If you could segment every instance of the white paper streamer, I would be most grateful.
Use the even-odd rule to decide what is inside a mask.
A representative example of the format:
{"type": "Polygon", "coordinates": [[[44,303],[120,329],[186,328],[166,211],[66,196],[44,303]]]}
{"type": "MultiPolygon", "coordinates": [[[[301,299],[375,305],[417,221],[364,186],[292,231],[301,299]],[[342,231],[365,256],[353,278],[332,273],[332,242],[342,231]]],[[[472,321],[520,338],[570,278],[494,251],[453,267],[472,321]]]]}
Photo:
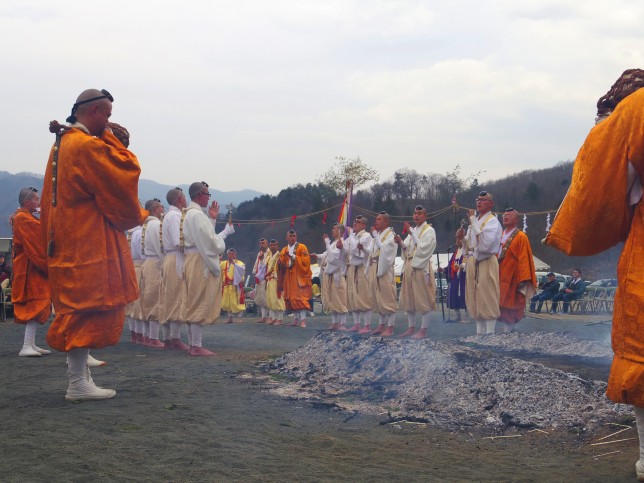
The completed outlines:
{"type": "Polygon", "coordinates": [[[523,217],[523,226],[524,224],[523,231],[525,233],[527,233],[527,215],[524,214],[523,217]]]}
{"type": "Polygon", "coordinates": [[[549,232],[551,227],[551,216],[549,212],[547,215],[547,220],[546,232],[549,232]]]}

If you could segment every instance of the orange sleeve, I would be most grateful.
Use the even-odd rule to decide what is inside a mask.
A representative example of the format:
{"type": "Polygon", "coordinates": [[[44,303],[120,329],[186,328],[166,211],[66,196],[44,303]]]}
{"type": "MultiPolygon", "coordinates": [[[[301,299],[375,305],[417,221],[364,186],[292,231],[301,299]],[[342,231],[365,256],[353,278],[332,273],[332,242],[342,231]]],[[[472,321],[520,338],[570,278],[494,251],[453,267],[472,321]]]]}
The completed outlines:
{"type": "Polygon", "coordinates": [[[112,133],[106,130],[101,134],[100,139],[90,137],[86,138],[87,149],[79,150],[79,154],[86,157],[86,165],[92,167],[84,173],[86,184],[93,191],[98,209],[118,230],[124,231],[140,224],[145,220],[143,214],[148,212],[141,209],[138,198],[138,181],[140,173],[140,167],[136,156],[122,145],[112,133]]]}
{"type": "Polygon", "coordinates": [[[545,244],[556,248],[570,255],[584,256],[597,254],[626,239],[631,225],[631,214],[628,198],[628,165],[630,160],[639,174],[644,170],[644,129],[636,112],[644,108],[644,88],[624,99],[608,118],[593,128],[581,148],[575,161],[571,185],[560,207],[550,231],[545,240],[545,244]]]}

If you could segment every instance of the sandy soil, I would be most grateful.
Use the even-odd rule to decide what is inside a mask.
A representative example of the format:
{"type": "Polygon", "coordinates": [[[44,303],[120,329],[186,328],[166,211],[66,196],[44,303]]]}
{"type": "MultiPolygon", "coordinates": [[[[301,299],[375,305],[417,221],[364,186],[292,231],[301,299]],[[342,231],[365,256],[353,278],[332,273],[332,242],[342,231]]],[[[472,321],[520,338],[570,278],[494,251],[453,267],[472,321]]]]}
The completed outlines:
{"type": "MultiPolygon", "coordinates": [[[[63,398],[66,389],[65,356],[59,352],[42,358],[18,358],[24,329],[12,323],[0,323],[0,425],[0,480],[5,482],[46,481],[406,481],[635,481],[634,468],[638,445],[633,429],[621,434],[630,441],[594,447],[590,443],[617,430],[609,426],[593,434],[574,432],[530,432],[513,429],[510,435],[519,437],[490,439],[484,428],[473,432],[452,432],[411,424],[385,424],[383,418],[339,411],[331,407],[288,400],[269,394],[255,378],[238,378],[238,374],[259,372],[258,363],[299,348],[330,323],[328,317],[313,317],[307,329],[265,326],[248,317],[240,323],[210,327],[204,333],[204,346],[219,352],[216,358],[192,358],[182,353],[150,349],[130,344],[126,332],[118,346],[92,352],[95,357],[108,361],[109,365],[92,370],[97,384],[118,390],[111,401],[68,403],[63,398]]],[[[567,331],[579,338],[603,341],[610,337],[610,324],[569,318],[564,321],[543,318],[523,320],[519,331],[567,331]]],[[[473,324],[444,324],[438,312],[429,328],[433,338],[445,340],[474,334],[473,324]]],[[[606,378],[608,366],[588,367],[570,361],[565,369],[583,376],[606,378]]],[[[36,341],[43,347],[45,328],[40,329],[36,341]]],[[[404,331],[403,316],[399,314],[397,333],[404,331]]]]}

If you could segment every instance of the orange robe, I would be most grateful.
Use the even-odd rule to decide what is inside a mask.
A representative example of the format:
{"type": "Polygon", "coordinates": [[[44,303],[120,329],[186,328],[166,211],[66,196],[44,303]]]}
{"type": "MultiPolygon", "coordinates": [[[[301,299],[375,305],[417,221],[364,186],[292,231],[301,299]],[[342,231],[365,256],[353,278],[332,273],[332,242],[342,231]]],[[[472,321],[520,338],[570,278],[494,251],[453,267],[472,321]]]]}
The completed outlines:
{"type": "Polygon", "coordinates": [[[527,236],[519,229],[499,261],[500,305],[500,314],[499,321],[507,323],[517,323],[523,318],[527,299],[531,298],[536,292],[537,283],[533,257],[531,247],[527,236]]]}
{"type": "Polygon", "coordinates": [[[618,287],[615,295],[612,334],[614,356],[608,383],[607,395],[612,401],[644,407],[644,262],[644,208],[640,199],[633,207],[629,198],[628,170],[630,161],[640,180],[644,180],[644,89],[639,89],[621,102],[609,117],[591,130],[575,161],[571,186],[559,210],[545,243],[570,255],[585,256],[599,253],[620,242],[625,242],[617,269],[618,287]]]}
{"type": "Polygon", "coordinates": [[[76,348],[98,348],[116,344],[120,337],[124,320],[124,306],[138,298],[138,287],[125,231],[142,223],[149,213],[138,206],[138,182],[140,167],[135,155],[126,149],[110,131],[104,131],[99,138],[92,136],[75,127],[63,135],[58,156],[57,205],[52,207],[52,165],[54,149],[51,150],[46,171],[41,203],[42,211],[42,233],[45,243],[54,244],[47,257],[49,278],[56,315],[47,334],[47,343],[56,350],[67,351],[76,348]]]}
{"type": "Polygon", "coordinates": [[[45,247],[43,243],[41,229],[41,222],[29,212],[21,208],[15,213],[13,221],[13,264],[12,301],[14,305],[14,319],[16,323],[24,324],[29,321],[33,320],[43,324],[48,320],[51,314],[51,297],[47,274],[45,247]]]}
{"type": "Polygon", "coordinates": [[[307,247],[300,243],[296,243],[295,254],[295,258],[293,261],[289,254],[288,245],[283,248],[280,253],[280,278],[282,278],[283,296],[286,305],[286,309],[295,311],[302,310],[311,310],[310,301],[312,297],[312,273],[310,267],[310,258],[307,247]]]}

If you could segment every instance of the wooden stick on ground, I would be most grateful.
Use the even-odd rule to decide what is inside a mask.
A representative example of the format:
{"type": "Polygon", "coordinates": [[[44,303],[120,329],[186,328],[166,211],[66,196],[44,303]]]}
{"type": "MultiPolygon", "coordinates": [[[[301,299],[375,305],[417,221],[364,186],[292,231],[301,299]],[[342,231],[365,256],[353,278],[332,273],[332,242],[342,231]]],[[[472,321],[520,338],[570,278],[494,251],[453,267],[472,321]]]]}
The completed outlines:
{"type": "Polygon", "coordinates": [[[613,433],[603,437],[597,440],[596,442],[602,441],[616,435],[629,430],[632,428],[628,427],[623,429],[622,429],[613,433]]]}
{"type": "Polygon", "coordinates": [[[506,436],[496,436],[484,437],[481,439],[489,439],[506,438],[513,438],[522,437],[522,435],[508,435],[506,436]]]}
{"type": "Polygon", "coordinates": [[[597,458],[608,455],[617,453],[621,453],[623,451],[619,450],[615,450],[617,451],[614,451],[597,455],[593,455],[593,458],[597,458]]]}
{"type": "Polygon", "coordinates": [[[633,440],[636,438],[624,438],[626,439],[622,439],[604,442],[594,443],[591,444],[591,446],[603,445],[607,444],[611,444],[619,442],[630,441],[628,440],[633,440]]]}
{"type": "Polygon", "coordinates": [[[616,423],[609,422],[611,423],[605,423],[608,425],[618,426],[620,427],[627,428],[631,428],[632,426],[625,425],[616,423]]]}

